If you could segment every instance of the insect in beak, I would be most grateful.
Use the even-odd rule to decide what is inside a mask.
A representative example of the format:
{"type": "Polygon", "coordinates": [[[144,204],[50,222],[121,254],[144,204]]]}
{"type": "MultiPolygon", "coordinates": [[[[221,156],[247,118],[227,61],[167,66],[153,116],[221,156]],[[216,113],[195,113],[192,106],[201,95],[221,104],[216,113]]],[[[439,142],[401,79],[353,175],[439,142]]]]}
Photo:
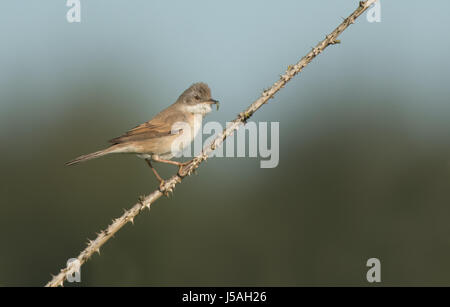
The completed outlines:
{"type": "Polygon", "coordinates": [[[215,104],[218,111],[219,109],[219,101],[218,101],[214,99],[211,99],[206,102],[210,104],[215,104]]]}

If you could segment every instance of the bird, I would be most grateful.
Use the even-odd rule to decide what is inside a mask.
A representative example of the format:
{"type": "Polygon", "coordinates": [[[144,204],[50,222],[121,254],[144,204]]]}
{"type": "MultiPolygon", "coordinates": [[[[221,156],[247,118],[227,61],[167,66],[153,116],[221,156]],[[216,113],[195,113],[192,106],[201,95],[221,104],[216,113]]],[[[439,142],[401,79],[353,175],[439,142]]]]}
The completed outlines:
{"type": "Polygon", "coordinates": [[[179,172],[187,163],[170,160],[190,144],[201,129],[203,117],[212,111],[212,105],[216,105],[218,111],[219,106],[219,101],[211,98],[211,91],[208,85],[202,82],[198,82],[193,84],[181,94],[175,102],[148,121],[133,128],[124,134],[109,141],[111,145],[105,149],[84,155],[78,157],[70,161],[66,162],[67,166],[73,165],[107,155],[120,153],[135,154],[140,158],[144,159],[153,172],[162,187],[164,181],[152,164],[152,161],[175,165],[179,167],[179,172]]]}

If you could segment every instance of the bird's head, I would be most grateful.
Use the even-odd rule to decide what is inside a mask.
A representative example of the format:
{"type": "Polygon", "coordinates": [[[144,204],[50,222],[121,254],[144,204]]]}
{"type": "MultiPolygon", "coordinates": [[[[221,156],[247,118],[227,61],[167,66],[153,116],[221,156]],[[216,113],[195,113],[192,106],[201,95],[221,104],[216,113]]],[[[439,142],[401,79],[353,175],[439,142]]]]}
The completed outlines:
{"type": "Polygon", "coordinates": [[[196,114],[200,114],[205,115],[212,110],[211,105],[216,105],[218,110],[219,102],[211,97],[211,91],[206,83],[196,83],[191,85],[188,89],[184,91],[178,99],[178,103],[183,104],[187,111],[196,114]]]}

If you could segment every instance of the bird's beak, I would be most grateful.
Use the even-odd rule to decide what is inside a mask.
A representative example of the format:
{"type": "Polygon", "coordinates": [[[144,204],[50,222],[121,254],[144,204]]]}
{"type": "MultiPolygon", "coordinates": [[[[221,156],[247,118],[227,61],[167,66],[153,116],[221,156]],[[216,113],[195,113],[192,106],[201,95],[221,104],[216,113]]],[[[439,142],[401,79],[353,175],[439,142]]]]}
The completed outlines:
{"type": "Polygon", "coordinates": [[[219,101],[218,101],[214,99],[209,99],[211,100],[206,101],[206,103],[213,104],[215,104],[217,108],[218,111],[219,109],[219,101]]]}

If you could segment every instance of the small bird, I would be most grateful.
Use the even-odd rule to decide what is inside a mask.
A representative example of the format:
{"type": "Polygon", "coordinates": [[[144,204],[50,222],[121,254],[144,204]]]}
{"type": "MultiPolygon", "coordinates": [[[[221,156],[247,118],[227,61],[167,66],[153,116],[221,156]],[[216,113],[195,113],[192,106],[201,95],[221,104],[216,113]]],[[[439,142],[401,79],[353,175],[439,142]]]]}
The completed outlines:
{"type": "Polygon", "coordinates": [[[211,105],[215,104],[218,110],[219,105],[218,101],[211,98],[211,91],[206,83],[195,83],[182,93],[176,101],[170,106],[162,111],[150,120],[130,130],[124,134],[109,141],[113,144],[105,149],[78,157],[66,163],[66,165],[72,165],[106,155],[116,153],[128,153],[135,154],[146,161],[159,181],[162,186],[164,181],[152,165],[151,161],[166,163],[179,166],[179,172],[186,163],[184,163],[170,160],[192,142],[202,126],[201,124],[204,116],[212,110],[211,105]],[[175,140],[181,144],[180,146],[172,146],[175,140]],[[173,147],[178,148],[175,153],[173,147]],[[189,127],[191,131],[186,131],[189,127]],[[186,124],[184,126],[178,123],[186,124]]]}

